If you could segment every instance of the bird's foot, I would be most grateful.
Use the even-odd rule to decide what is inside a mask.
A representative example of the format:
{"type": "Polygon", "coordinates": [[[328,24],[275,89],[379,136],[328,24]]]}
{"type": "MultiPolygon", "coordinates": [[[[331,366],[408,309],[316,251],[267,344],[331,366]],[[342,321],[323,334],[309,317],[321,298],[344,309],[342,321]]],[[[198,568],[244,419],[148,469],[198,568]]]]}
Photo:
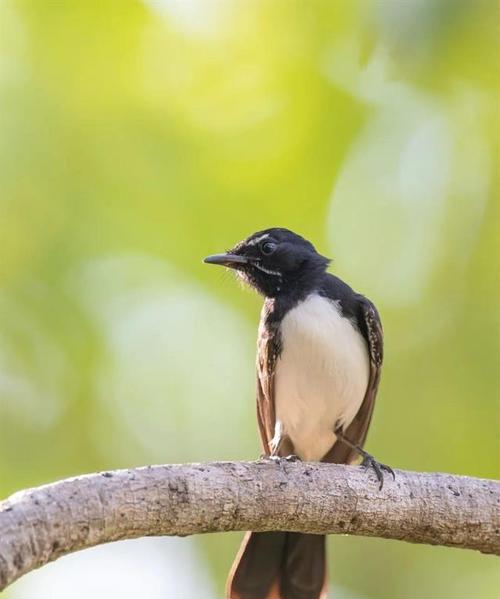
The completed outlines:
{"type": "Polygon", "coordinates": [[[281,459],[287,462],[293,463],[298,461],[302,461],[300,457],[295,454],[290,454],[286,456],[283,456],[281,459]]]}
{"type": "Polygon", "coordinates": [[[276,463],[288,462],[292,463],[294,462],[301,461],[300,457],[294,454],[291,454],[287,456],[271,455],[266,455],[262,454],[259,459],[262,460],[268,460],[272,461],[276,463]]]}
{"type": "Polygon", "coordinates": [[[287,463],[293,463],[301,460],[296,454],[291,454],[287,456],[269,455],[261,455],[259,460],[267,461],[271,461],[277,464],[286,475],[285,467],[287,463]]]}
{"type": "Polygon", "coordinates": [[[384,477],[383,473],[384,471],[392,475],[392,476],[395,481],[395,474],[392,468],[384,464],[379,462],[371,455],[366,453],[362,462],[361,466],[365,468],[372,468],[379,482],[379,490],[382,490],[384,482],[384,477]]]}

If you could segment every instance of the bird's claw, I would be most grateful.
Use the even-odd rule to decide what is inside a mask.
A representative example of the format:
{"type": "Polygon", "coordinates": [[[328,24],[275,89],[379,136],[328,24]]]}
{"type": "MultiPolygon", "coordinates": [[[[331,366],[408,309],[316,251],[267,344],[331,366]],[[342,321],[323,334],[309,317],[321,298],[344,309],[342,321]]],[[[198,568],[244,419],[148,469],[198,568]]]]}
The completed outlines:
{"type": "Polygon", "coordinates": [[[288,463],[293,463],[301,460],[296,454],[291,454],[287,456],[269,455],[261,455],[259,459],[266,461],[271,461],[277,464],[286,475],[286,471],[285,466],[288,463]]]}
{"type": "Polygon", "coordinates": [[[395,474],[392,468],[385,464],[378,462],[372,455],[366,454],[361,464],[362,467],[367,468],[372,468],[379,482],[379,490],[382,490],[384,482],[384,477],[383,473],[384,471],[392,475],[392,476],[395,481],[395,474]]]}
{"type": "Polygon", "coordinates": [[[261,454],[260,458],[258,459],[263,460],[270,460],[276,463],[279,463],[284,461],[293,463],[294,462],[301,461],[301,460],[297,455],[293,454],[291,454],[287,456],[269,455],[261,454]]]}
{"type": "Polygon", "coordinates": [[[293,463],[299,461],[301,461],[300,457],[295,454],[290,454],[287,456],[283,456],[285,457],[281,458],[287,462],[293,463]]]}

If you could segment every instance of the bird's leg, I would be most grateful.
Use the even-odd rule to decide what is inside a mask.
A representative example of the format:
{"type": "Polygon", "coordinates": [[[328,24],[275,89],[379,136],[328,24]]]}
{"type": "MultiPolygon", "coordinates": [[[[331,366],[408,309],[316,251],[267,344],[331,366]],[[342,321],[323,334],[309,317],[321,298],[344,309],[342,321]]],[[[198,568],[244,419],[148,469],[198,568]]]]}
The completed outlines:
{"type": "Polygon", "coordinates": [[[334,432],[338,440],[339,440],[352,449],[358,452],[363,458],[361,465],[366,468],[371,467],[374,471],[378,481],[379,481],[379,490],[382,489],[384,480],[383,471],[390,473],[395,480],[395,474],[391,467],[377,461],[373,456],[357,445],[352,442],[345,436],[341,427],[337,427],[334,432]]]}
{"type": "Polygon", "coordinates": [[[283,433],[283,428],[281,422],[277,420],[275,427],[274,436],[269,443],[269,447],[271,451],[270,456],[272,458],[279,457],[279,453],[282,446],[285,440],[285,437],[283,433]]]}
{"type": "Polygon", "coordinates": [[[283,431],[282,424],[278,421],[275,426],[274,438],[269,442],[270,454],[261,456],[261,459],[268,459],[274,461],[280,465],[284,462],[291,462],[300,461],[299,457],[292,453],[285,456],[279,454],[286,453],[286,450],[292,450],[293,446],[289,437],[283,431]]]}

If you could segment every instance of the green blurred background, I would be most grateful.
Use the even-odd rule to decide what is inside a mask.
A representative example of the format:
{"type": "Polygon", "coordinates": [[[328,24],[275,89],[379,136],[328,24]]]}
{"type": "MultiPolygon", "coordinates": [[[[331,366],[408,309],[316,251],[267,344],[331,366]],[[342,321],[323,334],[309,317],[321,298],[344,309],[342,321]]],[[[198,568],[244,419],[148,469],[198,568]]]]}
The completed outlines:
{"type": "MultiPolygon", "coordinates": [[[[202,265],[202,256],[226,249],[257,229],[279,225],[299,231],[334,261],[331,269],[373,300],[380,309],[386,333],[386,364],[367,448],[380,459],[399,468],[499,477],[500,355],[499,2],[495,0],[274,0],[0,1],[0,495],[78,473],[152,463],[254,458],[260,450],[255,420],[253,362],[260,298],[241,290],[229,274],[202,265]]],[[[79,597],[218,598],[241,534],[225,534],[186,539],[152,539],[126,542],[75,554],[26,577],[5,594],[10,599],[79,597]]],[[[499,559],[470,552],[372,539],[337,537],[329,539],[333,597],[340,599],[495,598],[500,587],[499,559]]]]}

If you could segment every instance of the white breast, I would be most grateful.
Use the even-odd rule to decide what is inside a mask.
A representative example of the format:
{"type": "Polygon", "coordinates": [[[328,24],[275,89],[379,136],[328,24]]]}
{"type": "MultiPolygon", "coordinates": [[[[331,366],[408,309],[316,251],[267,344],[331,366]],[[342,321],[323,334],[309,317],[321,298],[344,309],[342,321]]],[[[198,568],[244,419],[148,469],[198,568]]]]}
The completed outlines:
{"type": "Polygon", "coordinates": [[[320,460],[328,451],[336,440],[333,430],[337,423],[350,424],[360,407],[368,385],[370,365],[367,345],[363,337],[350,321],[342,316],[338,304],[316,294],[312,294],[285,315],[281,325],[282,352],[276,366],[275,379],[275,393],[276,423],[283,433],[289,436],[294,446],[294,451],[302,460],[320,460]]]}

